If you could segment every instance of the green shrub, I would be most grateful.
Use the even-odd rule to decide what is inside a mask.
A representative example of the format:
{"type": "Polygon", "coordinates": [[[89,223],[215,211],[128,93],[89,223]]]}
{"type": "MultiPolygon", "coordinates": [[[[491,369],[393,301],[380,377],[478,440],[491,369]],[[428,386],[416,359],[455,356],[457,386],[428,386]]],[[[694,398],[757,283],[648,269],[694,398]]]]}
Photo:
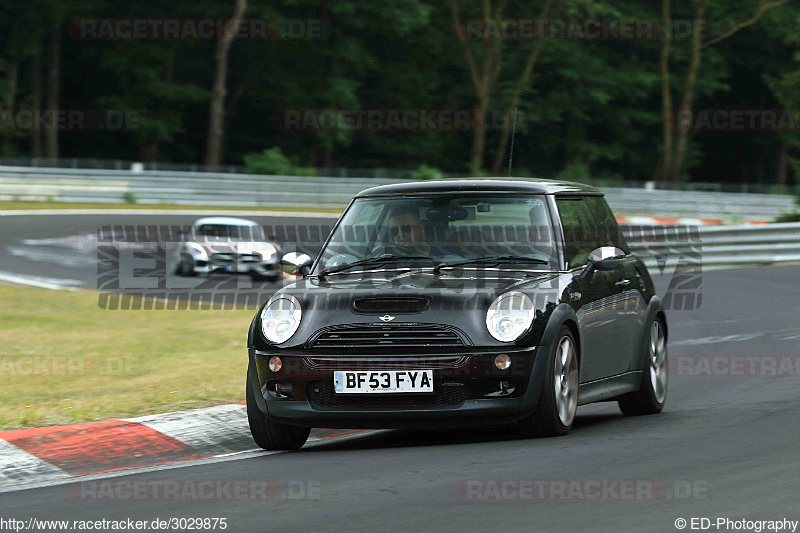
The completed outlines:
{"type": "Polygon", "coordinates": [[[800,212],[795,212],[793,213],[789,213],[781,215],[776,218],[774,222],[777,223],[796,222],[800,222],[800,212]]]}
{"type": "Polygon", "coordinates": [[[259,153],[253,153],[245,155],[243,159],[248,173],[272,175],[303,176],[312,176],[317,174],[315,169],[304,168],[299,166],[292,159],[285,155],[279,147],[274,147],[259,153]]]}
{"type": "Polygon", "coordinates": [[[569,163],[555,176],[555,179],[569,181],[587,182],[591,175],[590,167],[586,162],[577,160],[569,163]]]}
{"type": "Polygon", "coordinates": [[[422,164],[412,173],[412,178],[418,180],[433,180],[442,178],[442,172],[437,168],[422,164]]]}

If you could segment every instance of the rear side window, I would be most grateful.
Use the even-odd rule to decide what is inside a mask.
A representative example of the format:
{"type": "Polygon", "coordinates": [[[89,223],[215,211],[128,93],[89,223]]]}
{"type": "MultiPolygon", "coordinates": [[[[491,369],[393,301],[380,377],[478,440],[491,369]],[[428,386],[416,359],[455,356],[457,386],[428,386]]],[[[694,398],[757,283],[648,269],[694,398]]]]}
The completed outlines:
{"type": "Polygon", "coordinates": [[[599,246],[599,240],[594,220],[587,205],[582,198],[571,199],[567,198],[557,198],[556,201],[564,233],[565,243],[565,256],[567,263],[567,268],[573,268],[586,265],[589,254],[599,246]]]}
{"type": "Polygon", "coordinates": [[[616,220],[612,212],[604,198],[600,196],[587,196],[584,199],[595,221],[596,229],[599,241],[601,246],[613,246],[629,253],[629,250],[616,220]]]}

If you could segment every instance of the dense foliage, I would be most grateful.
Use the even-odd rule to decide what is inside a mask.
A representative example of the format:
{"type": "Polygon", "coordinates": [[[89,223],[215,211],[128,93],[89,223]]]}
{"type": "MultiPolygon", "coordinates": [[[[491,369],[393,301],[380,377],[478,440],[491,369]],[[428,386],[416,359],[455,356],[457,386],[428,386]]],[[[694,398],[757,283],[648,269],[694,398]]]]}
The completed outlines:
{"type": "MultiPolygon", "coordinates": [[[[513,109],[518,109],[514,157],[515,174],[641,181],[655,179],[792,185],[800,180],[800,124],[757,131],[687,131],[682,155],[680,129],[664,123],[682,108],[701,110],[800,110],[800,0],[528,0],[400,0],[388,2],[357,0],[247,0],[244,19],[269,21],[268,38],[243,37],[232,41],[226,67],[221,162],[235,165],[247,161],[261,171],[290,171],[302,167],[407,168],[427,177],[439,173],[505,174],[513,109]],[[490,32],[477,37],[462,32],[477,20],[481,28],[508,28],[512,21],[562,20],[649,21],[664,29],[665,14],[673,27],[668,41],[656,31],[653,38],[494,38],[490,32]],[[360,110],[376,110],[385,122],[393,111],[468,112],[469,128],[432,127],[326,128],[319,119],[327,109],[351,114],[360,110]],[[705,22],[697,41],[685,24],[698,16],[705,22]],[[303,127],[286,127],[287,113],[303,117],[303,127]],[[679,161],[672,175],[664,161],[679,161]]],[[[127,20],[225,21],[234,15],[234,0],[0,0],[0,101],[6,115],[0,127],[1,157],[41,156],[202,163],[206,161],[214,82],[220,63],[218,39],[103,36],[80,34],[81,23],[127,20]],[[133,126],[110,131],[32,131],[8,125],[8,112],[34,109],[91,110],[129,113],[133,126]]]]}

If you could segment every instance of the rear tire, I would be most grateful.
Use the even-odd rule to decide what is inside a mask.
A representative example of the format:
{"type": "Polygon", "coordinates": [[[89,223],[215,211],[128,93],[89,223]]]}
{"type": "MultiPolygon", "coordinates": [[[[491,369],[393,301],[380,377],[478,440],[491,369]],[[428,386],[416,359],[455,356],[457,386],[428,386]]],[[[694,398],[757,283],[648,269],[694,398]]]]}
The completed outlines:
{"type": "Polygon", "coordinates": [[[252,436],[257,445],[266,450],[295,450],[301,448],[307,440],[310,433],[310,427],[292,426],[271,421],[262,413],[257,404],[251,385],[250,371],[249,369],[246,390],[246,405],[249,425],[252,436]]]}
{"type": "Polygon", "coordinates": [[[571,430],[577,408],[578,389],[579,383],[577,344],[571,331],[567,326],[562,326],[548,359],[546,375],[535,411],[519,422],[520,429],[525,436],[550,437],[566,435],[571,430]]]}
{"type": "Polygon", "coordinates": [[[662,411],[665,404],[667,392],[667,359],[666,332],[662,318],[656,318],[651,325],[648,333],[649,337],[646,348],[647,365],[644,369],[639,390],[622,396],[618,400],[619,407],[625,415],[637,415],[656,414],[662,411]]]}
{"type": "Polygon", "coordinates": [[[188,261],[182,256],[179,261],[178,265],[176,269],[176,275],[183,277],[192,277],[196,275],[194,268],[193,260],[190,258],[188,261]]]}

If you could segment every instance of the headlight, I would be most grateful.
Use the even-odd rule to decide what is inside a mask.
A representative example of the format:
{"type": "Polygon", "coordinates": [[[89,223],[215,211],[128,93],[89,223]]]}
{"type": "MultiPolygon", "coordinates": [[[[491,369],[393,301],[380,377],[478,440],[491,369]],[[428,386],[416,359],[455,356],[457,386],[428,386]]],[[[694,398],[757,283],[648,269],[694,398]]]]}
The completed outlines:
{"type": "Polygon", "coordinates": [[[271,259],[276,256],[277,252],[276,248],[270,244],[265,244],[253,250],[258,253],[259,253],[264,261],[271,259]]]}
{"type": "Polygon", "coordinates": [[[498,297],[490,306],[487,312],[486,321],[487,329],[494,338],[502,342],[510,342],[515,340],[525,333],[532,323],[534,316],[534,306],[532,300],[526,295],[520,292],[509,292],[498,297]]]}
{"type": "Polygon", "coordinates": [[[199,259],[206,260],[208,259],[208,255],[205,249],[200,244],[192,242],[188,242],[187,245],[190,253],[195,256],[199,259]]]}
{"type": "Polygon", "coordinates": [[[295,332],[299,326],[301,319],[301,308],[297,299],[290,295],[282,295],[276,297],[266,305],[261,314],[261,329],[266,339],[273,343],[278,344],[282,343],[289,339],[295,332]]]}

